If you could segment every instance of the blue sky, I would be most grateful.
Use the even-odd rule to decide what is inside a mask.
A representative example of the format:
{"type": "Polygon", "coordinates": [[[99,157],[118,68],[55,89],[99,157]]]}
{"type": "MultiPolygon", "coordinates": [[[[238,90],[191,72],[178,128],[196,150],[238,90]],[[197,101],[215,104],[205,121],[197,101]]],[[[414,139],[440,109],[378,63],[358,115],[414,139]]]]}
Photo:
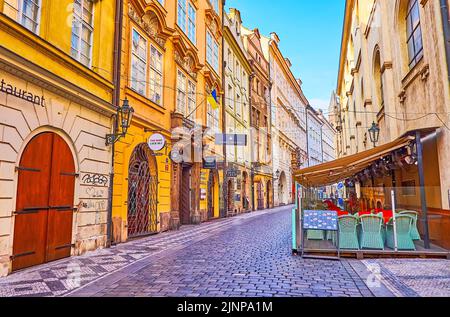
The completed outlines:
{"type": "Polygon", "coordinates": [[[231,7],[240,9],[244,25],[251,29],[258,27],[261,33],[267,35],[274,30],[280,38],[280,47],[284,55],[290,59],[293,65],[292,69],[295,76],[301,78],[303,82],[303,90],[312,106],[327,109],[331,95],[331,91],[335,89],[337,77],[345,0],[226,0],[226,9],[231,7]]]}

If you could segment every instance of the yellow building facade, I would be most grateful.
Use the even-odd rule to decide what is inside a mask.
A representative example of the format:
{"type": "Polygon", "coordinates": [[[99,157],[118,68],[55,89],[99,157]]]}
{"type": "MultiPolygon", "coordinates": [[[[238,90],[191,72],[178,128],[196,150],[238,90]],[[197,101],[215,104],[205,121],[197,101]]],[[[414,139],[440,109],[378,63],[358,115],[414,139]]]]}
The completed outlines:
{"type": "Polygon", "coordinates": [[[224,26],[225,48],[224,46],[225,58],[224,64],[225,78],[224,86],[225,96],[225,133],[230,134],[239,134],[247,136],[247,145],[228,145],[226,149],[227,165],[228,169],[236,172],[228,178],[227,184],[228,200],[228,213],[233,214],[250,211],[252,207],[251,204],[251,184],[250,180],[252,159],[251,154],[252,141],[250,137],[250,77],[252,71],[240,32],[242,21],[240,13],[237,9],[231,9],[225,18],[224,26]]]}
{"type": "Polygon", "coordinates": [[[219,217],[222,171],[203,169],[203,154],[201,150],[205,149],[205,156],[217,156],[221,162],[222,147],[215,145],[215,130],[221,131],[221,98],[218,109],[214,109],[207,100],[213,89],[219,96],[222,92],[221,79],[221,43],[222,39],[221,26],[222,5],[218,1],[124,0],[123,19],[121,83],[121,99],[127,99],[135,111],[133,121],[127,135],[116,144],[115,156],[114,199],[113,203],[114,241],[123,242],[130,238],[177,228],[183,224],[195,223],[219,217]],[[163,139],[164,146],[158,151],[150,150],[149,141],[155,135],[163,139]],[[200,137],[200,144],[190,142],[194,132],[200,137]],[[214,132],[208,132],[207,127],[215,127],[214,132]]]}
{"type": "Polygon", "coordinates": [[[107,216],[112,153],[111,148],[105,145],[106,134],[111,133],[112,116],[115,112],[112,105],[113,87],[113,49],[115,1],[109,0],[95,2],[63,0],[56,1],[44,0],[32,1],[0,0],[0,235],[0,275],[5,275],[12,271],[77,254],[107,245],[107,216]]]}
{"type": "MultiPolygon", "coordinates": [[[[449,141],[450,135],[449,124],[450,104],[448,58],[446,51],[446,39],[449,35],[443,30],[448,29],[448,1],[430,1],[408,0],[390,1],[368,0],[347,0],[337,90],[337,102],[333,106],[337,111],[335,118],[338,134],[338,156],[340,157],[367,150],[373,147],[368,130],[375,122],[380,128],[380,139],[377,145],[388,143],[407,133],[421,131],[420,138],[424,148],[424,173],[428,213],[436,217],[430,219],[431,239],[449,245],[448,226],[450,195],[450,183],[449,164],[450,152],[449,141]]],[[[395,186],[419,188],[419,178],[416,165],[407,166],[397,171],[391,181],[375,178],[368,186],[378,188],[395,186]]],[[[417,209],[421,203],[418,189],[412,195],[410,190],[399,193],[398,204],[403,208],[417,209]]],[[[365,204],[368,208],[382,205],[386,202],[375,193],[365,204]]],[[[362,188],[362,192],[373,191],[362,188]]]]}

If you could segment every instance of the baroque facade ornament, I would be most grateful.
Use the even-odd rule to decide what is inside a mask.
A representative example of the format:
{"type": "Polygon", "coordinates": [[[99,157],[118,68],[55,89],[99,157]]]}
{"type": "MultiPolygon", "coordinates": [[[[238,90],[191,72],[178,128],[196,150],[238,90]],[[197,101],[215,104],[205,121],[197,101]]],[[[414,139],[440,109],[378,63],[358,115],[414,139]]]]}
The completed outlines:
{"type": "Polygon", "coordinates": [[[192,78],[197,79],[197,74],[195,71],[195,63],[192,57],[190,56],[188,56],[182,57],[176,50],[174,54],[175,58],[175,61],[189,74],[192,78]]]}
{"type": "Polygon", "coordinates": [[[159,36],[159,29],[158,20],[155,15],[147,14],[141,17],[136,11],[131,3],[129,3],[129,8],[128,13],[130,18],[144,30],[150,38],[151,38],[162,47],[164,47],[166,41],[159,36]]]}

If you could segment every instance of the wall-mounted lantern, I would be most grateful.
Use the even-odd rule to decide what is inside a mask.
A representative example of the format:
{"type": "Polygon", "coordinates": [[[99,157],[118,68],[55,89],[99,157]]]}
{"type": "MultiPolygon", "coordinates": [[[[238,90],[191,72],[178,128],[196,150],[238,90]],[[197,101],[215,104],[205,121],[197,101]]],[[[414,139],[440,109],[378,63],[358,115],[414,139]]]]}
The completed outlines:
{"type": "Polygon", "coordinates": [[[379,125],[374,122],[373,121],[372,126],[368,131],[370,136],[371,143],[372,142],[374,147],[376,147],[377,142],[378,144],[380,131],[379,125]]]}
{"type": "Polygon", "coordinates": [[[134,108],[129,106],[129,103],[127,98],[124,99],[122,107],[118,107],[117,110],[116,121],[117,119],[120,123],[121,133],[110,134],[106,135],[106,145],[110,145],[116,143],[121,137],[125,137],[127,131],[131,124],[132,118],[134,114],[134,108]]]}

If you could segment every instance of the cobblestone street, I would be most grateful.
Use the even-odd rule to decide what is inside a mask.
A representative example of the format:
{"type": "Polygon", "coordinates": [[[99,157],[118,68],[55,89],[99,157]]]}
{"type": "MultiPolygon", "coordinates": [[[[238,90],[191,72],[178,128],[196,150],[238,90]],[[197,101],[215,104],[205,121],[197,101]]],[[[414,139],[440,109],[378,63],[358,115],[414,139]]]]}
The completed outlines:
{"type": "Polygon", "coordinates": [[[303,259],[291,256],[291,207],[285,207],[248,214],[195,226],[186,226],[177,232],[169,232],[124,244],[105,250],[100,250],[84,255],[21,271],[0,279],[0,296],[204,296],[208,297],[223,296],[237,297],[308,296],[326,297],[331,296],[450,296],[449,262],[441,260],[372,260],[360,261],[352,260],[332,261],[303,259]],[[366,276],[371,271],[377,273],[375,279],[380,278],[382,283],[374,283],[366,276]],[[371,269],[374,265],[378,268],[378,272],[371,269]]]}

